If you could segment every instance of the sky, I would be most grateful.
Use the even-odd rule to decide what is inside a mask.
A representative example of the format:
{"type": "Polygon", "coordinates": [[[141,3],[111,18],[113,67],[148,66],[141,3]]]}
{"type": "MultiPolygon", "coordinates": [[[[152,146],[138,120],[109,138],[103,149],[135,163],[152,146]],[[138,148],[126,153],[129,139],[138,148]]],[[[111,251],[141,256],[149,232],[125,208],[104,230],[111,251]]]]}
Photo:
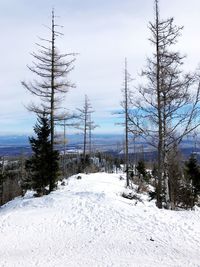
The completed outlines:
{"type": "MultiPolygon", "coordinates": [[[[152,48],[148,40],[150,33],[148,27],[148,22],[153,20],[153,0],[41,0],[0,0],[0,23],[1,27],[0,62],[0,134],[24,134],[31,133],[36,120],[35,115],[27,111],[25,107],[34,98],[21,86],[21,81],[31,81],[33,77],[26,65],[31,65],[33,59],[30,53],[37,51],[38,36],[45,38],[50,36],[48,30],[44,25],[50,26],[51,10],[55,9],[57,23],[64,26],[62,30],[64,36],[58,40],[57,45],[60,51],[66,53],[77,53],[74,70],[69,74],[69,80],[76,84],[76,88],[71,89],[67,94],[62,106],[71,112],[83,106],[85,93],[87,94],[94,109],[93,119],[100,127],[96,128],[96,133],[122,133],[123,129],[115,124],[120,120],[113,113],[120,109],[120,104],[122,96],[124,61],[127,57],[129,74],[134,78],[132,86],[137,86],[140,74],[146,63],[146,57],[151,56],[152,48]]],[[[200,60],[199,51],[200,27],[200,20],[199,16],[200,0],[160,0],[160,13],[162,18],[174,17],[176,25],[184,25],[184,30],[177,46],[181,53],[186,54],[185,67],[187,71],[193,71],[198,67],[200,60]]]]}

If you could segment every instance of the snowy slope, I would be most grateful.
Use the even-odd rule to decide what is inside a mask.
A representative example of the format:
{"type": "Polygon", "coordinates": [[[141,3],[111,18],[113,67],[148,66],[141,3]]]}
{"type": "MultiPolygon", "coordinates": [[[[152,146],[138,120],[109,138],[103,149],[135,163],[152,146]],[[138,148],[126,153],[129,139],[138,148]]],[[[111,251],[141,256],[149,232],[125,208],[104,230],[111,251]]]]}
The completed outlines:
{"type": "Polygon", "coordinates": [[[24,267],[39,266],[46,267],[107,266],[160,267],[165,266],[174,267],[200,267],[200,210],[175,212],[163,210],[158,210],[152,202],[139,202],[135,206],[135,201],[122,198],[121,193],[124,189],[124,181],[119,180],[119,175],[114,174],[96,173],[98,174],[82,175],[82,179],[78,180],[73,177],[68,181],[68,185],[62,186],[58,190],[47,196],[40,198],[34,198],[30,196],[15,199],[0,209],[0,267],[17,266],[24,267]]]}

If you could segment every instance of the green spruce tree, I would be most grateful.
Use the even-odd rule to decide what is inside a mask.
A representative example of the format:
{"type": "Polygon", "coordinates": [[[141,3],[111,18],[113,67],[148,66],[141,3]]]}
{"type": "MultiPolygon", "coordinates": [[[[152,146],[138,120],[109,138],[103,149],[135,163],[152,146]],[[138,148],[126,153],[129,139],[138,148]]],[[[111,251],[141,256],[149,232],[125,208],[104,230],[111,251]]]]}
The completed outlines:
{"type": "Polygon", "coordinates": [[[197,200],[198,196],[200,193],[200,169],[196,158],[194,154],[192,154],[189,159],[187,163],[186,161],[186,172],[187,176],[191,182],[192,186],[193,204],[194,205],[197,200]]]}
{"type": "Polygon", "coordinates": [[[138,166],[137,164],[136,168],[139,174],[140,179],[142,174],[142,177],[145,181],[147,177],[147,174],[144,161],[140,160],[139,162],[138,160],[138,166]]]}
{"type": "Polygon", "coordinates": [[[32,189],[36,190],[37,195],[42,195],[46,186],[48,186],[51,182],[51,176],[58,177],[59,164],[58,163],[59,158],[59,154],[57,150],[52,151],[51,147],[50,134],[51,133],[49,119],[44,111],[42,115],[38,115],[37,122],[34,128],[35,133],[36,137],[29,138],[33,153],[32,157],[26,162],[26,169],[28,173],[28,181],[31,181],[30,185],[32,189]]]}

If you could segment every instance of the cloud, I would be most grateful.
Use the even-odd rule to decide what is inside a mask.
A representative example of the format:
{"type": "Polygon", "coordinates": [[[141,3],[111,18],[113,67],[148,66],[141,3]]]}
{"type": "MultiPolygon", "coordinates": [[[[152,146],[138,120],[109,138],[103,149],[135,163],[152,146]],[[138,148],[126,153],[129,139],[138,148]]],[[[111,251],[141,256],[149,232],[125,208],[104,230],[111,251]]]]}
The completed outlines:
{"type": "MultiPolygon", "coordinates": [[[[147,27],[148,22],[153,19],[153,1],[147,0],[124,1],[118,0],[94,0],[70,0],[66,1],[62,0],[37,0],[33,1],[21,0],[1,0],[0,5],[1,40],[0,47],[0,102],[1,108],[0,117],[3,128],[6,132],[10,121],[9,131],[13,121],[13,131],[30,131],[34,119],[29,120],[30,114],[28,114],[23,105],[29,102],[32,98],[20,84],[20,80],[29,80],[33,77],[26,67],[26,63],[31,65],[32,59],[29,52],[36,51],[37,36],[48,37],[49,31],[41,25],[49,25],[51,8],[54,6],[60,17],[56,19],[58,23],[64,25],[63,31],[64,37],[58,40],[58,46],[62,52],[78,52],[74,70],[68,78],[78,86],[67,94],[63,106],[70,109],[74,109],[83,105],[84,95],[87,94],[96,112],[94,115],[97,123],[102,124],[101,131],[111,131],[113,126],[111,112],[119,108],[122,97],[121,92],[123,81],[124,58],[128,57],[128,70],[135,79],[134,84],[138,82],[138,75],[145,63],[146,56],[151,55],[152,49],[148,41],[150,34],[147,27]],[[10,114],[10,120],[6,122],[6,114],[10,114]]],[[[190,1],[186,0],[161,0],[160,5],[161,15],[165,17],[174,16],[177,23],[185,26],[178,48],[189,56],[185,66],[190,70],[195,69],[198,63],[199,43],[198,39],[199,33],[199,16],[198,11],[200,7],[199,0],[190,1]]]]}

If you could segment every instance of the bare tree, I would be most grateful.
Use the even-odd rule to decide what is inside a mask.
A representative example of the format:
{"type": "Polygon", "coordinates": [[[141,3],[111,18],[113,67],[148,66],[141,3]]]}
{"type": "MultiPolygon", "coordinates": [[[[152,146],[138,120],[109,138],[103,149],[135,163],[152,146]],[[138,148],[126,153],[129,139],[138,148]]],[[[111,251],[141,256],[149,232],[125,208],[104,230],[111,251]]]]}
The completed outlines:
{"type": "Polygon", "coordinates": [[[122,115],[123,122],[119,123],[116,124],[121,125],[124,127],[125,140],[124,145],[125,162],[126,180],[126,185],[128,188],[130,184],[129,173],[129,138],[130,128],[131,130],[132,134],[134,130],[135,135],[138,135],[139,133],[137,128],[135,127],[133,130],[133,125],[130,120],[130,116],[132,105],[131,107],[132,101],[131,102],[132,96],[132,92],[130,89],[130,83],[132,80],[130,75],[128,71],[127,63],[127,59],[125,58],[124,78],[124,81],[122,91],[123,99],[121,102],[121,104],[122,110],[118,112],[115,112],[115,114],[120,115],[122,115]]]}
{"type": "Polygon", "coordinates": [[[91,133],[97,126],[91,118],[91,115],[94,111],[88,98],[86,94],[83,108],[82,109],[78,109],[79,113],[80,122],[79,129],[81,129],[83,132],[83,169],[85,169],[86,161],[86,154],[88,142],[88,136],[89,138],[89,150],[91,150],[91,133]]]}
{"type": "Polygon", "coordinates": [[[200,122],[198,118],[199,108],[199,86],[195,75],[185,74],[182,69],[183,61],[184,57],[178,52],[174,51],[174,46],[177,42],[178,38],[181,34],[182,28],[174,25],[174,19],[170,18],[165,20],[160,19],[158,4],[158,0],[155,0],[155,19],[154,24],[150,22],[149,27],[152,35],[150,41],[155,49],[152,58],[147,58],[147,67],[142,73],[146,80],[146,84],[138,88],[140,96],[139,101],[131,100],[135,107],[129,119],[133,126],[138,128],[153,146],[157,147],[158,161],[157,206],[161,209],[164,201],[167,208],[171,208],[168,177],[168,167],[167,156],[174,143],[179,144],[186,135],[199,126],[200,122]]]}
{"type": "Polygon", "coordinates": [[[65,112],[64,114],[59,116],[60,117],[56,119],[56,125],[63,127],[63,137],[61,143],[63,143],[63,162],[62,160],[63,168],[63,177],[66,177],[66,159],[67,137],[66,139],[67,133],[67,129],[65,128],[77,128],[79,126],[78,122],[78,118],[79,118],[77,114],[73,113],[71,113],[65,112]]]}
{"type": "Polygon", "coordinates": [[[4,187],[3,189],[4,178],[4,174],[5,160],[3,156],[0,158],[1,159],[0,166],[0,205],[2,205],[3,201],[3,193],[4,189],[3,191],[4,187]]]}
{"type": "MultiPolygon", "coordinates": [[[[25,88],[33,95],[38,97],[41,101],[41,105],[30,104],[27,108],[31,111],[42,114],[44,110],[50,117],[50,126],[51,132],[50,136],[51,140],[51,147],[52,151],[54,150],[55,128],[55,121],[58,115],[58,111],[60,107],[61,102],[65,93],[67,92],[69,88],[75,86],[68,81],[68,75],[73,68],[74,57],[75,53],[64,54],[60,53],[56,46],[56,38],[62,35],[57,29],[59,26],[55,23],[55,19],[54,10],[52,10],[52,19],[51,28],[47,27],[51,32],[51,39],[44,39],[40,38],[40,40],[45,42],[48,44],[46,45],[37,44],[38,49],[38,53],[32,53],[32,55],[35,61],[34,61],[32,66],[28,66],[29,70],[36,75],[38,79],[28,83],[24,81],[22,83],[25,88]]],[[[52,173],[49,188],[50,192],[54,189],[55,185],[55,175],[52,168],[52,173]]]]}
{"type": "Polygon", "coordinates": [[[129,187],[129,123],[128,116],[130,105],[130,100],[129,102],[131,92],[129,86],[130,80],[131,82],[130,74],[128,73],[127,64],[127,60],[125,57],[125,61],[124,78],[124,87],[122,90],[123,96],[123,100],[121,103],[121,105],[123,109],[122,113],[124,114],[124,123],[121,124],[124,126],[125,136],[125,162],[126,180],[126,186],[129,187]]]}
{"type": "Polygon", "coordinates": [[[128,171],[129,165],[129,154],[128,147],[129,149],[128,138],[128,77],[127,64],[127,60],[125,59],[125,77],[124,96],[124,101],[125,119],[125,155],[126,173],[126,177],[127,187],[129,187],[129,169],[128,171]]]}

